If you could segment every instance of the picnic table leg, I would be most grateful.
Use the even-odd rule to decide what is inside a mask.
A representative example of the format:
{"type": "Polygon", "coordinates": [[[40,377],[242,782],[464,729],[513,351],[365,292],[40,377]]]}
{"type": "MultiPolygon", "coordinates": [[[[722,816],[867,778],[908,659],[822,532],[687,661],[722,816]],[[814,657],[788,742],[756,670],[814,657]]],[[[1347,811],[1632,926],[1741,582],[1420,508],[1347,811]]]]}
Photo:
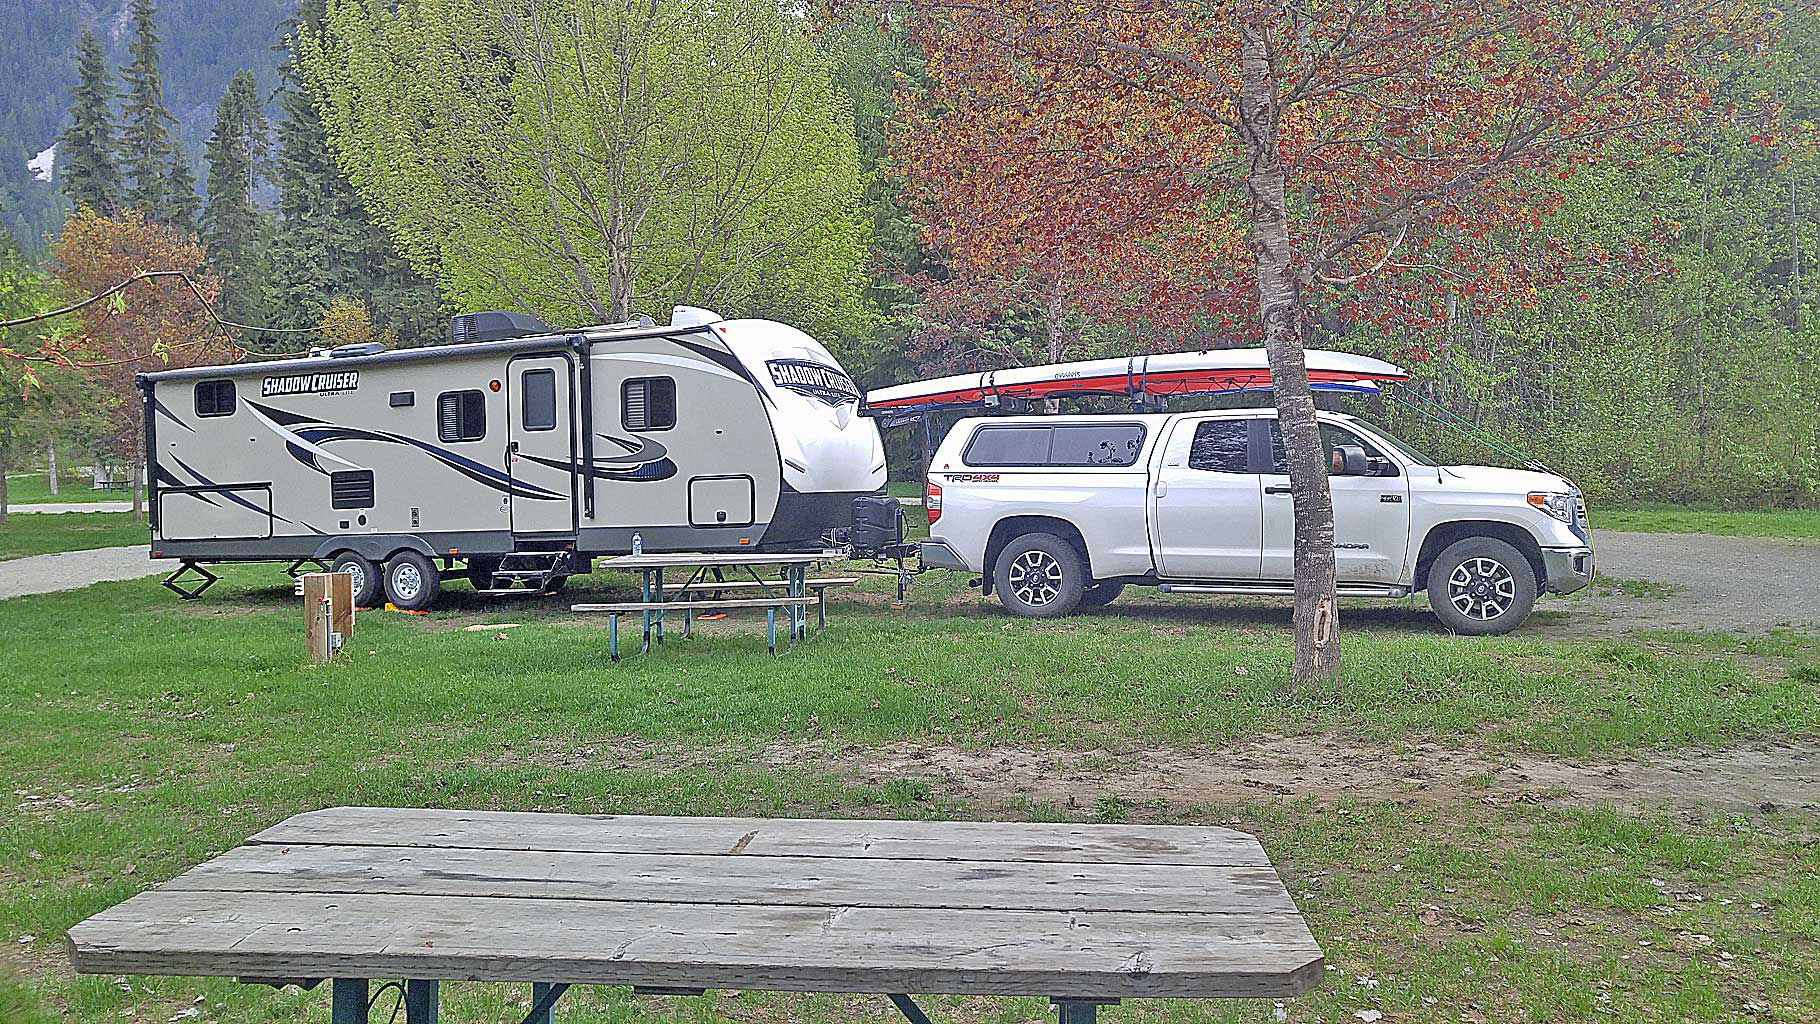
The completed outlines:
{"type": "Polygon", "coordinates": [[[825,631],[826,619],[826,606],[827,592],[828,588],[825,586],[818,589],[818,635],[825,631]]]}
{"type": "Polygon", "coordinates": [[[766,611],[767,617],[767,637],[768,653],[776,655],[775,634],[775,627],[776,607],[768,607],[766,611]]]}
{"type": "MultiPolygon", "coordinates": [[[[1096,1024],[1098,1007],[1102,1001],[1053,999],[1058,1014],[1058,1024],[1096,1024]]],[[[1105,1001],[1116,1003],[1117,999],[1105,1001]]]]}
{"type": "MultiPolygon", "coordinates": [[[[652,600],[651,594],[652,574],[651,569],[642,569],[641,574],[641,601],[649,604],[652,600]]],[[[642,618],[644,635],[642,653],[648,653],[649,647],[653,612],[646,608],[642,613],[642,618]]]]}
{"type": "Polygon", "coordinates": [[[609,645],[610,659],[615,662],[619,661],[618,648],[618,613],[609,613],[609,645]]]}
{"type": "Polygon", "coordinates": [[[332,980],[331,999],[331,1024],[367,1024],[369,1001],[367,979],[336,978],[332,980]]]}
{"type": "MultiPolygon", "coordinates": [[[[658,643],[662,644],[664,637],[664,623],[665,611],[661,609],[656,612],[656,634],[658,643]]],[[[664,577],[663,570],[660,566],[656,571],[656,584],[655,591],[658,601],[663,601],[664,585],[664,577]]]]}
{"type": "MultiPolygon", "coordinates": [[[[548,983],[532,983],[532,1015],[526,1019],[525,1024],[554,1024],[553,1008],[554,1002],[563,993],[559,991],[552,995],[550,990],[554,987],[548,983]]],[[[566,989],[567,985],[561,986],[566,989]]]]}
{"type": "Polygon", "coordinates": [[[406,1024],[437,1024],[439,1008],[439,982],[432,980],[407,980],[405,1005],[406,1015],[406,1024]]]}

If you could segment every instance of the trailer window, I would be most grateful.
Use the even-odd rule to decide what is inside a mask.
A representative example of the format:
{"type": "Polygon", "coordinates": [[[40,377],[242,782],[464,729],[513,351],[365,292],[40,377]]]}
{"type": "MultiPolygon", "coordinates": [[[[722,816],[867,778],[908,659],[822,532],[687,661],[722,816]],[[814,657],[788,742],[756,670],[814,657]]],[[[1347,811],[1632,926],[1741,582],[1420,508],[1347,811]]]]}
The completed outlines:
{"type": "Polygon", "coordinates": [[[521,417],[523,429],[527,431],[549,431],[555,429],[557,418],[557,404],[555,372],[552,368],[526,370],[521,376],[520,394],[522,409],[521,417]]]}
{"type": "Polygon", "coordinates": [[[194,396],[195,412],[198,417],[215,417],[232,415],[236,407],[236,390],[233,380],[212,380],[199,382],[195,386],[194,396]]]}
{"type": "Polygon", "coordinates": [[[1240,474],[1248,473],[1248,421],[1243,419],[1218,419],[1205,421],[1197,425],[1191,445],[1188,464],[1190,469],[1209,472],[1240,474]]]}
{"type": "Polygon", "coordinates": [[[442,393],[438,399],[438,430],[440,440],[446,442],[473,441],[484,438],[486,431],[485,419],[486,401],[484,393],[477,389],[442,393]]]}
{"type": "Polygon", "coordinates": [[[677,412],[675,382],[669,377],[627,379],[622,386],[622,422],[625,429],[633,431],[653,431],[671,429],[676,425],[677,412]]]}

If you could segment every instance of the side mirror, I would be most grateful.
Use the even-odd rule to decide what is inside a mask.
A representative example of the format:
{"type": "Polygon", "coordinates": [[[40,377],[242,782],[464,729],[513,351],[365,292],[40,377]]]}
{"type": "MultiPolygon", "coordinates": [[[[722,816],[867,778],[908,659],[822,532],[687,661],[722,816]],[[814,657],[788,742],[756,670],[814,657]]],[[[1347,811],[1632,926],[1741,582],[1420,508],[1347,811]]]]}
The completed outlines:
{"type": "Polygon", "coordinates": [[[1333,449],[1330,474],[1336,476],[1365,476],[1371,473],[1370,461],[1362,447],[1347,445],[1339,445],[1333,449]]]}

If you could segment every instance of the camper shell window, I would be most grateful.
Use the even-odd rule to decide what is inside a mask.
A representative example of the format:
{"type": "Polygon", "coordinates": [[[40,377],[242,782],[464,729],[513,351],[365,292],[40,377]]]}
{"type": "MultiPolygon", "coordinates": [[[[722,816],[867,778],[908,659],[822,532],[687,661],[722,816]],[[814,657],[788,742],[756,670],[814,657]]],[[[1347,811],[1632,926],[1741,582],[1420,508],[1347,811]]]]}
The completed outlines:
{"type": "Polygon", "coordinates": [[[442,393],[438,399],[438,427],[439,439],[444,442],[476,441],[485,437],[486,399],[484,393],[476,389],[442,393]]]}
{"type": "Polygon", "coordinates": [[[967,446],[962,459],[971,466],[1040,467],[1126,467],[1134,464],[1143,445],[1146,430],[1141,424],[1062,424],[1053,426],[990,426],[981,428],[967,446]]]}
{"type": "Polygon", "coordinates": [[[555,430],[557,420],[557,401],[555,372],[552,368],[525,370],[521,376],[521,418],[523,430],[530,432],[555,430]]]}
{"type": "Polygon", "coordinates": [[[676,424],[677,411],[675,381],[670,377],[630,378],[622,384],[622,423],[625,429],[633,431],[654,431],[672,429],[676,424]]]}
{"type": "Polygon", "coordinates": [[[194,393],[195,414],[200,417],[219,417],[233,414],[236,407],[236,389],[233,380],[210,380],[198,382],[195,386],[194,393]]]}

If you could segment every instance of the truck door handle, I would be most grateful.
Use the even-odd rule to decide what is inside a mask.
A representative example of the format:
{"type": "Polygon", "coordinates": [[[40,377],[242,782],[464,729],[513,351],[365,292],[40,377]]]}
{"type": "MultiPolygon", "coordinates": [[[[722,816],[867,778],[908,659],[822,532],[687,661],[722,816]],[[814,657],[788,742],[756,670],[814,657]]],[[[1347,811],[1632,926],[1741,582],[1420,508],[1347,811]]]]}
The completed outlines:
{"type": "Polygon", "coordinates": [[[1168,492],[1168,486],[1167,482],[1159,481],[1156,486],[1155,491],[1155,496],[1159,498],[1166,496],[1168,492]]]}
{"type": "Polygon", "coordinates": [[[508,454],[516,454],[519,450],[519,441],[508,441],[507,448],[508,454]]]}
{"type": "Polygon", "coordinates": [[[1267,485],[1264,489],[1265,493],[1271,495],[1290,494],[1292,489],[1290,485],[1267,485]]]}

